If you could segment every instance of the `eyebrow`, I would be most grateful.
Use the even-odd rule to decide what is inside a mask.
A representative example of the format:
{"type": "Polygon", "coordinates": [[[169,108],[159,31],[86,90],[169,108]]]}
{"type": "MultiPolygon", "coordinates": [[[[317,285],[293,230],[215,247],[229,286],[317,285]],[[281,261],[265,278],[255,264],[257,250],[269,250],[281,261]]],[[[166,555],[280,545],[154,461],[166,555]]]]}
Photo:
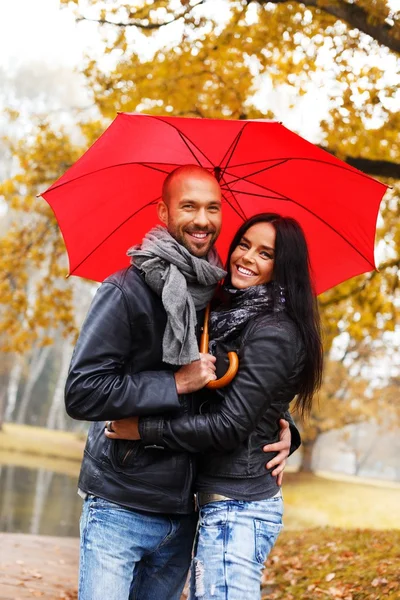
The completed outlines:
{"type": "MultiPolygon", "coordinates": [[[[184,198],[179,201],[179,205],[185,204],[188,203],[196,203],[199,201],[197,200],[188,198],[184,198]]],[[[208,203],[208,205],[216,205],[220,206],[222,205],[222,201],[220,200],[209,200],[208,203]]]]}
{"type": "MultiPolygon", "coordinates": [[[[275,251],[275,249],[274,247],[270,247],[265,245],[261,245],[261,249],[262,248],[266,250],[275,251]]],[[[243,235],[241,239],[245,241],[249,244],[251,243],[250,240],[243,235]]]]}

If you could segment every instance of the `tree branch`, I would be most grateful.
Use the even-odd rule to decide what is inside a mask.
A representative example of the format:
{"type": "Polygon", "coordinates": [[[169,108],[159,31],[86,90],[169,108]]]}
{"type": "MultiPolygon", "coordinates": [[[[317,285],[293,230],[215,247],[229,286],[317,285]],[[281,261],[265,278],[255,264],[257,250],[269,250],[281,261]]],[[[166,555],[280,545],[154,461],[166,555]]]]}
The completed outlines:
{"type": "MultiPolygon", "coordinates": [[[[390,161],[367,159],[368,158],[347,156],[343,158],[346,163],[354,167],[367,174],[376,176],[396,179],[400,179],[400,164],[390,161]]],[[[324,146],[318,146],[322,149],[328,152],[334,156],[337,156],[335,152],[324,146]]]]}
{"type": "Polygon", "coordinates": [[[370,175],[374,175],[396,179],[400,179],[400,164],[392,162],[379,160],[374,160],[358,157],[346,157],[345,162],[354,167],[370,175]]]}
{"type": "Polygon", "coordinates": [[[170,24],[176,21],[182,17],[182,14],[168,21],[160,23],[144,23],[140,21],[120,22],[116,22],[105,19],[93,19],[86,17],[82,16],[76,18],[76,22],[86,21],[89,22],[95,22],[101,25],[112,25],[116,27],[126,28],[131,27],[136,27],[141,29],[150,30],[155,30],[170,24]]]}
{"type": "MultiPolygon", "coordinates": [[[[324,2],[322,3],[318,0],[294,0],[298,3],[308,7],[312,7],[327,13],[338,18],[352,27],[370,36],[378,42],[393,51],[400,54],[400,39],[391,34],[394,30],[394,22],[390,23],[386,21],[376,23],[376,20],[362,7],[354,3],[350,3],[345,0],[337,0],[333,2],[324,2]]],[[[290,0],[254,0],[259,5],[265,5],[268,3],[277,4],[286,3],[290,0]]],[[[247,0],[250,5],[253,0],[247,0]]]]}
{"type": "Polygon", "coordinates": [[[159,23],[144,22],[140,20],[134,20],[127,22],[119,22],[111,21],[107,19],[92,19],[82,16],[76,18],[76,22],[84,21],[95,22],[101,25],[112,25],[116,27],[125,28],[132,27],[136,27],[140,29],[151,30],[156,30],[175,22],[183,18],[195,8],[203,3],[207,0],[200,0],[196,5],[192,6],[189,5],[186,9],[172,18],[171,20],[159,23]]]}

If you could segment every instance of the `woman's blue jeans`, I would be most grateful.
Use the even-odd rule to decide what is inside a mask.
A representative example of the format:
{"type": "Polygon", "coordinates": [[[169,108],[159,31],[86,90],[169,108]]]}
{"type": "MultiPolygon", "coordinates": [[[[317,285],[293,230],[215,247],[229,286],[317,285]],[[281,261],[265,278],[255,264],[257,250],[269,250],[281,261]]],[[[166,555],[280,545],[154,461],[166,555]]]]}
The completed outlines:
{"type": "Polygon", "coordinates": [[[89,496],[84,503],[81,520],[81,535],[79,589],[79,600],[179,600],[185,583],[190,563],[197,519],[197,514],[168,516],[126,509],[97,497],[89,496]]]}
{"type": "Polygon", "coordinates": [[[264,564],[282,528],[283,503],[281,495],[270,499],[251,502],[233,500],[214,502],[201,506],[195,546],[195,553],[191,569],[190,600],[255,600],[260,597],[260,583],[264,564]]]}

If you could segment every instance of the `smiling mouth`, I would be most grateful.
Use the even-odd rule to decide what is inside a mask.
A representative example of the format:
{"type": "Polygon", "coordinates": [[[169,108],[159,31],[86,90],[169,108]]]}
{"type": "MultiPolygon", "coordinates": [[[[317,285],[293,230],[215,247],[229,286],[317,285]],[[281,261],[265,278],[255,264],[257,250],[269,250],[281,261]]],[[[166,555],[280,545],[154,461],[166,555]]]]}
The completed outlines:
{"type": "Polygon", "coordinates": [[[236,268],[239,273],[244,276],[248,277],[252,277],[257,275],[258,274],[254,272],[249,269],[243,267],[238,265],[236,265],[236,268]]]}
{"type": "Polygon", "coordinates": [[[200,242],[205,241],[206,241],[211,234],[211,232],[192,232],[186,231],[187,235],[188,235],[195,240],[200,242]]]}

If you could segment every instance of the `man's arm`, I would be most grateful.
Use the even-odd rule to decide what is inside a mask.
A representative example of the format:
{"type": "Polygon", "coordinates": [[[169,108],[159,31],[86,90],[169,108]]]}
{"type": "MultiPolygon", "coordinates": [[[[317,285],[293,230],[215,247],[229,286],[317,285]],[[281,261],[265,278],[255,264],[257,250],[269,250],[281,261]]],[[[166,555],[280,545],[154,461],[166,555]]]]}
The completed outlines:
{"type": "Polygon", "coordinates": [[[301,438],[300,433],[295,423],[289,410],[287,410],[284,415],[284,418],[289,424],[290,431],[291,435],[291,439],[290,450],[289,455],[293,454],[301,445],[301,438]]]}
{"type": "Polygon", "coordinates": [[[301,444],[300,434],[288,410],[285,414],[285,419],[280,419],[279,424],[280,424],[279,441],[271,444],[268,444],[263,447],[263,451],[267,453],[275,452],[276,454],[266,465],[267,470],[274,469],[271,473],[272,475],[277,477],[277,484],[282,486],[283,478],[283,472],[286,466],[286,462],[289,455],[296,450],[301,444]]]}
{"type": "Polygon", "coordinates": [[[179,409],[180,405],[173,371],[147,371],[134,374],[129,373],[126,368],[132,349],[132,338],[135,334],[135,322],[131,323],[125,298],[121,289],[112,283],[103,283],[97,291],[82,329],[73,354],[65,390],[65,401],[67,413],[73,418],[94,421],[113,419],[120,419],[134,415],[151,415],[179,409]]]}

